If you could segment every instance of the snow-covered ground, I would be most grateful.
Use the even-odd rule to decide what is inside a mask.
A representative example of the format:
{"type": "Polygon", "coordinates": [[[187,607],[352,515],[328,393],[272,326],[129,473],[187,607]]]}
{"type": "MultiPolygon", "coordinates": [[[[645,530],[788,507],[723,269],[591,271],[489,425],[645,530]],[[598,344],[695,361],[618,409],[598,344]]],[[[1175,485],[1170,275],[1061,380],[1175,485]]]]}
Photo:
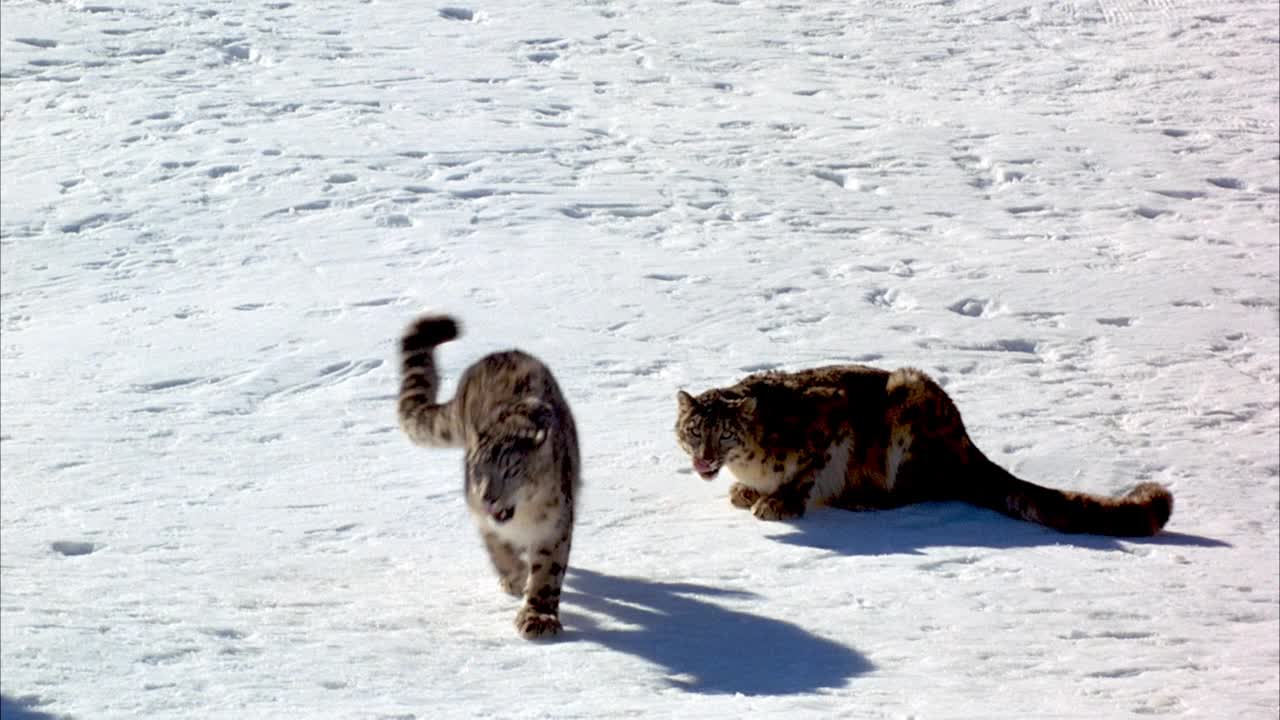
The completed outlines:
{"type": "Polygon", "coordinates": [[[5,717],[150,718],[748,717],[1113,718],[1154,715],[1273,720],[1280,711],[1280,69],[1280,20],[1274,0],[901,1],[613,0],[478,3],[7,0],[0,6],[2,182],[0,689],[5,717]],[[794,524],[764,524],[728,506],[725,480],[701,483],[673,441],[674,391],[728,384],[750,371],[850,361],[922,367],[946,384],[980,447],[1029,480],[1110,494],[1143,479],[1169,484],[1178,503],[1167,532],[1149,541],[1070,537],[963,505],[933,504],[867,515],[821,510],[794,524]],[[440,352],[447,386],[480,354],[515,344],[544,358],[561,378],[582,430],[586,473],[560,641],[528,644],[511,627],[516,603],[499,592],[461,499],[460,453],[412,448],[394,424],[397,334],[424,308],[457,313],[467,332],[440,352]]]}

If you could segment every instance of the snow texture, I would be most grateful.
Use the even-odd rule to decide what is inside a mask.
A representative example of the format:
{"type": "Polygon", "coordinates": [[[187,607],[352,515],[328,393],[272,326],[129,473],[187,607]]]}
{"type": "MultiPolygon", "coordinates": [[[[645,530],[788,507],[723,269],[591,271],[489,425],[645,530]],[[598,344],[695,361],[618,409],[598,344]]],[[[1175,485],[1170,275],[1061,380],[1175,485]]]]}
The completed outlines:
{"type": "Polygon", "coordinates": [[[7,0],[0,8],[3,166],[0,247],[3,395],[0,596],[4,718],[1119,718],[1159,716],[1274,720],[1280,710],[1280,128],[1280,25],[1274,0],[942,0],[609,0],[475,3],[7,0]],[[676,391],[728,384],[751,371],[838,362],[925,368],[954,396],[979,447],[1023,477],[1058,487],[1114,494],[1144,479],[1168,484],[1177,500],[1168,531],[1148,541],[1067,536],[963,505],[936,503],[871,514],[821,510],[793,523],[763,523],[727,504],[727,481],[698,481],[671,437],[676,391]],[[521,641],[461,500],[460,453],[412,448],[395,425],[396,338],[417,312],[457,313],[466,333],[439,353],[447,394],[464,366],[489,351],[518,345],[550,363],[575,408],[584,443],[584,489],[563,613],[567,633],[550,644],[521,641]]]}

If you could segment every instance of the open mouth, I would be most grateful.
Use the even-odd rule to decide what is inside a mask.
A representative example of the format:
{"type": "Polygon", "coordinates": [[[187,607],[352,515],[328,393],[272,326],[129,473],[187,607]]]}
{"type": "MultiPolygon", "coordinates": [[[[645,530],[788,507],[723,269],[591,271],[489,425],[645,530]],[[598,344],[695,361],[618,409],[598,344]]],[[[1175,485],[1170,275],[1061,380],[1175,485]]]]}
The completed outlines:
{"type": "Polygon", "coordinates": [[[709,481],[716,477],[720,468],[718,464],[699,460],[693,460],[693,468],[702,479],[709,481]]]}
{"type": "Polygon", "coordinates": [[[511,520],[514,514],[514,507],[490,511],[490,517],[496,522],[500,524],[505,523],[511,520]]]}

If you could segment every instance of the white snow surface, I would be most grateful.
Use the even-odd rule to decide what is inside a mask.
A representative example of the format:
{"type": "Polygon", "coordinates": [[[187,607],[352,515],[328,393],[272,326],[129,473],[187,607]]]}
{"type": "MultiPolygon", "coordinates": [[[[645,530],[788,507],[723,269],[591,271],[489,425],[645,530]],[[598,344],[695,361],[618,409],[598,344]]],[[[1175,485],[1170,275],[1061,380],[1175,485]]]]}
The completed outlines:
{"type": "Polygon", "coordinates": [[[1117,718],[1159,716],[1273,720],[1280,711],[1280,128],[1280,21],[1274,0],[901,1],[829,0],[613,0],[475,3],[6,0],[0,8],[2,64],[2,431],[0,684],[5,718],[1117,718]],[[730,384],[750,371],[843,362],[921,367],[953,394],[979,447],[1023,477],[1057,487],[1114,494],[1144,479],[1168,484],[1177,500],[1167,532],[1146,541],[1067,536],[961,504],[934,503],[869,514],[820,509],[793,523],[762,523],[727,504],[727,480],[699,481],[672,438],[676,391],[730,384]],[[513,631],[516,602],[500,592],[461,498],[461,452],[413,448],[395,425],[396,338],[417,312],[456,313],[466,332],[438,353],[449,395],[462,368],[487,352],[518,345],[555,370],[577,415],[584,450],[584,483],[559,640],[530,644],[513,631]]]}

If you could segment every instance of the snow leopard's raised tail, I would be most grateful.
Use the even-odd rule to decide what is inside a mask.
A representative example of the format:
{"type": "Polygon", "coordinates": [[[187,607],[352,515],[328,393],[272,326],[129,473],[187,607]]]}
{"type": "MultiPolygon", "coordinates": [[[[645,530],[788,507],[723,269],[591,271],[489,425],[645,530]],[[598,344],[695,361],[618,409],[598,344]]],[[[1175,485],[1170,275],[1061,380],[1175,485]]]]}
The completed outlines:
{"type": "Polygon", "coordinates": [[[444,315],[427,315],[418,319],[408,329],[401,340],[401,380],[398,403],[398,415],[400,426],[411,441],[418,445],[434,447],[461,447],[463,441],[457,404],[453,399],[443,404],[437,403],[439,375],[434,358],[435,347],[459,337],[458,323],[451,317],[444,315]]]}

